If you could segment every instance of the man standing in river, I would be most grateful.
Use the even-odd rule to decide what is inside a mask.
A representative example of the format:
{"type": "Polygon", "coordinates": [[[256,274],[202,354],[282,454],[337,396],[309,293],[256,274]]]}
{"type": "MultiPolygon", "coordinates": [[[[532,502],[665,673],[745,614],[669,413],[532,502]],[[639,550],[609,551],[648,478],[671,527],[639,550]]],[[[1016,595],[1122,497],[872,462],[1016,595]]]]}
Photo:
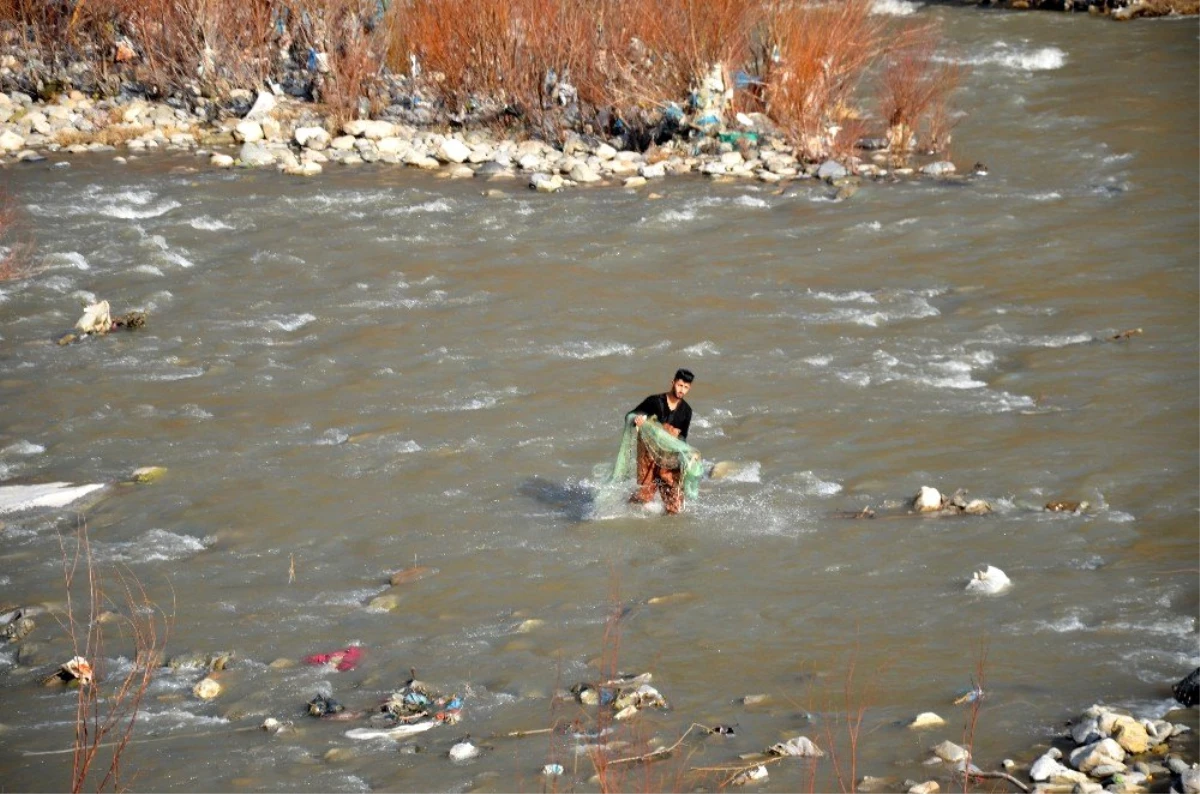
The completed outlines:
{"type": "Polygon", "coordinates": [[[675,372],[670,389],[666,393],[649,395],[629,413],[635,414],[633,421],[639,431],[637,447],[637,489],[629,500],[633,503],[645,504],[653,499],[656,488],[661,494],[667,514],[678,514],[683,507],[684,495],[681,483],[682,471],[678,468],[665,468],[655,458],[641,437],[640,429],[648,418],[653,417],[675,438],[686,441],[693,410],[684,398],[690,390],[695,375],[688,369],[680,369],[675,372]]]}

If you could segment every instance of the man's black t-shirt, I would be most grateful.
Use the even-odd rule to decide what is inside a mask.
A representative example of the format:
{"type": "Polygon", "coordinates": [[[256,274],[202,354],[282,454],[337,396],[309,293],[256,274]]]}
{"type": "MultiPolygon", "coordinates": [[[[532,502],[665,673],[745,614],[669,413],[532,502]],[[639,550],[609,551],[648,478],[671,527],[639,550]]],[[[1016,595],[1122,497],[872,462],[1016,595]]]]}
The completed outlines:
{"type": "Polygon", "coordinates": [[[679,430],[679,439],[686,440],[692,416],[692,410],[686,401],[681,400],[673,412],[669,408],[666,393],[647,396],[631,413],[642,414],[655,417],[661,424],[669,424],[679,430]]]}

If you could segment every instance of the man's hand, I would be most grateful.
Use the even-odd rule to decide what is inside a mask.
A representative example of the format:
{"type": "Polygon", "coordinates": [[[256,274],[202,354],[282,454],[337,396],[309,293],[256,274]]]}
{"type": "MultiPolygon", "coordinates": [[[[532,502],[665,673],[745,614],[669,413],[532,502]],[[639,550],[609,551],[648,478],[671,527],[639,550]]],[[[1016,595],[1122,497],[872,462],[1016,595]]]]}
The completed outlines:
{"type": "Polygon", "coordinates": [[[669,424],[664,424],[662,427],[674,437],[679,437],[680,433],[679,429],[674,427],[669,424]]]}

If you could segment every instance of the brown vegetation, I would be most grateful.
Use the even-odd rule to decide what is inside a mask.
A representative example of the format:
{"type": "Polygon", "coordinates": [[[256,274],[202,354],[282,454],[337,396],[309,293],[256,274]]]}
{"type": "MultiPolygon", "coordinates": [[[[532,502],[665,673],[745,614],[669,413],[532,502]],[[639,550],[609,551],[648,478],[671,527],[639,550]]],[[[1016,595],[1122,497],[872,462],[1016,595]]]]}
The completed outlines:
{"type": "Polygon", "coordinates": [[[924,125],[926,139],[937,147],[944,102],[955,87],[956,71],[931,57],[940,44],[935,29],[871,13],[871,0],[396,0],[387,4],[367,0],[0,0],[0,28],[13,41],[32,41],[61,75],[72,58],[89,61],[102,84],[140,82],[151,95],[172,94],[188,102],[202,96],[221,100],[232,88],[258,89],[266,79],[304,81],[337,122],[378,110],[397,100],[421,103],[437,122],[507,124],[554,141],[569,131],[633,131],[641,148],[653,141],[646,131],[664,122],[664,110],[687,112],[708,74],[721,74],[734,109],[763,111],[806,156],[817,158],[845,148],[832,129],[864,114],[863,78],[877,65],[883,66],[884,118],[875,122],[881,135],[889,124],[924,125]],[[736,74],[744,83],[732,92],[736,74]]]}
{"type": "Polygon", "coordinates": [[[73,794],[86,789],[122,791],[122,761],[134,730],[140,704],[165,649],[169,619],[150,598],[141,582],[128,570],[118,569],[106,581],[93,559],[85,523],[79,525],[73,549],[68,550],[66,541],[62,540],[63,572],[66,595],[65,629],[71,637],[75,656],[90,662],[94,675],[90,681],[81,678],[78,688],[71,788],[73,794]],[[121,677],[109,679],[104,668],[105,634],[107,624],[111,622],[132,651],[130,669],[121,677]],[[82,615],[77,616],[76,597],[82,589],[82,615]],[[105,588],[115,587],[115,599],[105,588]]]}
{"type": "Polygon", "coordinates": [[[26,235],[17,205],[5,190],[0,187],[0,282],[15,280],[31,276],[34,270],[31,258],[33,248],[32,240],[26,235]]]}

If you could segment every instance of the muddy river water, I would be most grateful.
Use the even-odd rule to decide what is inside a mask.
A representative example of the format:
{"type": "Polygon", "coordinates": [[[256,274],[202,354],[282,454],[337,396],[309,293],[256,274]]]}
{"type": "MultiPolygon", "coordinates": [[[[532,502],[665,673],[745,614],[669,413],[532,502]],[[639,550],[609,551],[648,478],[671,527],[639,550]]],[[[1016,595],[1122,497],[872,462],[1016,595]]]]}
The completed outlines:
{"type": "MultiPolygon", "coordinates": [[[[926,779],[927,748],[945,737],[961,743],[968,712],[953,703],[983,670],[985,695],[974,733],[977,763],[1024,758],[1095,701],[1158,717],[1172,708],[1169,686],[1198,664],[1198,394],[1198,55],[1196,19],[1114,24],[1083,16],[919,9],[943,16],[958,57],[969,64],[951,156],[963,169],[981,160],[990,174],[965,184],[868,185],[844,202],[811,181],[775,188],[678,177],[647,190],[581,189],[544,197],[511,182],[503,198],[481,196],[481,185],[394,167],[333,168],[307,182],[269,172],[216,172],[188,157],[79,156],[0,170],[0,180],[29,214],[42,270],[34,279],[0,285],[0,483],[109,483],[80,504],[0,516],[0,593],[7,604],[64,603],[59,542],[85,520],[98,569],[132,572],[172,617],[167,653],[233,651],[216,700],[195,699],[196,670],[154,677],[125,760],[139,791],[478,791],[595,790],[591,764],[563,734],[505,738],[593,713],[552,697],[614,658],[621,672],[648,672],[669,705],[621,728],[623,739],[670,744],[693,722],[736,725],[736,736],[690,740],[674,760],[636,772],[628,787],[694,789],[690,767],[717,766],[800,733],[847,753],[844,716],[866,704],[856,773],[926,779]],[[682,515],[594,509],[594,468],[614,458],[624,412],[667,384],[676,366],[694,370],[692,442],[708,460],[737,462],[736,475],[706,482],[682,515]],[[354,708],[372,708],[403,684],[413,667],[426,683],[464,699],[463,720],[403,742],[346,738],[350,724],[307,718],[304,703],[323,692],[354,708]],[[57,347],[87,299],[150,312],[146,329],[57,347]],[[920,519],[899,507],[923,484],[988,500],[995,511],[986,517],[920,519]],[[364,649],[354,670],[270,664],[354,644],[364,649]],[[1013,587],[996,597],[965,592],[971,574],[989,564],[1006,571],[1013,587]],[[445,751],[467,733],[485,749],[477,760],[454,764],[445,751]],[[166,466],[165,478],[138,488],[116,484],[141,465],[166,466]],[[921,711],[939,712],[947,727],[918,735],[903,725],[921,711]],[[1051,499],[1089,502],[1082,515],[1041,511],[1051,499]],[[428,575],[388,591],[389,574],[417,565],[428,575]],[[296,723],[277,737],[256,729],[267,716],[296,723]],[[385,591],[400,595],[392,610],[366,606],[385,591]],[[539,771],[553,760],[567,773],[548,784],[539,771]],[[876,520],[837,518],[871,506],[876,520]],[[624,614],[605,640],[614,605],[624,614]]],[[[22,665],[14,645],[0,647],[0,778],[5,789],[55,791],[69,786],[70,755],[36,755],[71,746],[74,696],[35,683],[73,653],[60,628],[44,615],[22,665]]],[[[763,792],[809,789],[803,765],[775,765],[763,792]]],[[[114,631],[102,652],[113,674],[127,668],[132,646],[114,631]]],[[[813,788],[837,789],[833,761],[824,760],[813,788]]]]}

